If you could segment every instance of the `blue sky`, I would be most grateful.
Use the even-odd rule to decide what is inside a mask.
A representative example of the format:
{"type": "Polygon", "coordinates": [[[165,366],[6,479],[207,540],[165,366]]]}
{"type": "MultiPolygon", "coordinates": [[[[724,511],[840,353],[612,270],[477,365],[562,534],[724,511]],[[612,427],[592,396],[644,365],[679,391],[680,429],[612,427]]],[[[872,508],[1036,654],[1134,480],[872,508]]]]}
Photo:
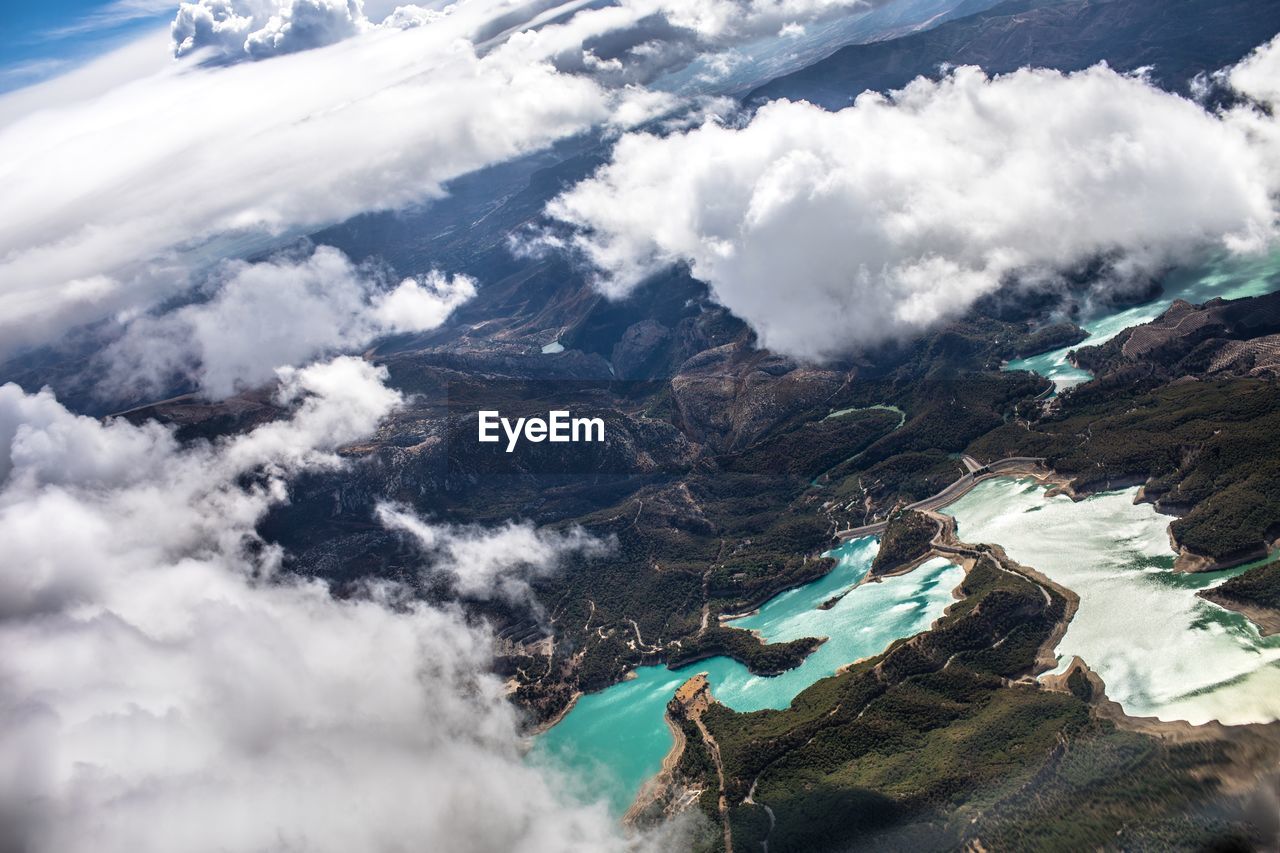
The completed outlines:
{"type": "Polygon", "coordinates": [[[112,47],[144,30],[160,26],[172,17],[179,0],[39,0],[35,2],[0,1],[0,29],[5,35],[0,51],[0,92],[15,89],[47,78],[112,47]]]}

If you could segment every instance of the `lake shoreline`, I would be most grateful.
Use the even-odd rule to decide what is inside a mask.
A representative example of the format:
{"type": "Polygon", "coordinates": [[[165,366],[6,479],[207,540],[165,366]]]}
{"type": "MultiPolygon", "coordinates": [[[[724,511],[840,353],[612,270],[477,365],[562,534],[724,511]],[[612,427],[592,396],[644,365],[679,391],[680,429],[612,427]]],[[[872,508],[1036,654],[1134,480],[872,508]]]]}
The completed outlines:
{"type": "Polygon", "coordinates": [[[531,740],[548,731],[564,719],[576,706],[579,700],[586,694],[582,691],[575,691],[563,707],[554,715],[528,730],[526,736],[531,740]]]}
{"type": "Polygon", "coordinates": [[[623,826],[636,826],[646,811],[660,803],[665,795],[669,795],[674,783],[674,772],[684,754],[687,744],[687,740],[683,731],[676,723],[669,709],[664,712],[664,720],[673,738],[671,749],[664,758],[659,773],[644,784],[622,819],[623,826]]]}
{"type": "Polygon", "coordinates": [[[721,655],[704,660],[684,662],[675,670],[660,662],[632,669],[627,680],[587,695],[551,727],[544,727],[533,749],[541,760],[561,760],[566,767],[604,765],[616,774],[616,785],[610,780],[612,810],[620,817],[633,810],[637,797],[662,769],[663,759],[670,757],[675,737],[663,717],[674,692],[684,679],[696,672],[708,672],[719,702],[739,712],[787,708],[794,697],[817,681],[834,675],[843,663],[880,653],[892,643],[924,632],[953,600],[962,570],[947,558],[918,570],[914,580],[898,579],[875,585],[833,612],[817,608],[831,593],[853,587],[868,573],[878,547],[874,537],[845,544],[833,554],[839,567],[811,584],[804,593],[774,596],[743,629],[772,643],[793,641],[797,636],[831,636],[801,666],[774,677],[758,676],[734,659],[721,655]]]}

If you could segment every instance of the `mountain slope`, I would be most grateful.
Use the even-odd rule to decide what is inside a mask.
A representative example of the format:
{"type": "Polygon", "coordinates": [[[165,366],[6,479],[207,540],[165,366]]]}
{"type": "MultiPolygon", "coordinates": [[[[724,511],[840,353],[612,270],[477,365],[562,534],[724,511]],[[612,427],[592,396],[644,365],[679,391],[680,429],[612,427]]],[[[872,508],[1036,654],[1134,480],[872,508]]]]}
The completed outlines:
{"type": "Polygon", "coordinates": [[[1248,0],[1082,0],[1014,0],[973,16],[945,23],[932,30],[889,41],[845,47],[815,64],[767,83],[746,96],[749,104],[775,99],[808,100],[827,109],[842,109],[864,90],[895,90],[920,75],[936,76],[942,65],[979,65],[992,74],[1007,73],[1029,65],[1075,71],[1104,61],[1123,72],[1150,67],[1152,79],[1163,87],[1186,94],[1195,75],[1234,63],[1280,30],[1280,2],[1248,0]]]}

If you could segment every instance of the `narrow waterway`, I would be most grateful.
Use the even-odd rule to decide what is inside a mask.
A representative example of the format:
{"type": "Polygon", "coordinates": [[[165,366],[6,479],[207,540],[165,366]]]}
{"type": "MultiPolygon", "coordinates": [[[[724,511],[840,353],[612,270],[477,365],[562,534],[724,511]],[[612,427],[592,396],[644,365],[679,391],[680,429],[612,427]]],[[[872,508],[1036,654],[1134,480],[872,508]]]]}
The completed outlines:
{"type": "Polygon", "coordinates": [[[984,482],[943,511],[956,517],[959,537],[966,542],[1000,544],[1013,560],[1035,568],[1080,596],[1080,607],[1057,649],[1061,666],[1078,654],[1105,682],[1108,696],[1133,715],[1201,723],[1211,720],[1239,724],[1280,719],[1280,637],[1264,638],[1247,618],[1199,598],[1196,593],[1245,570],[1247,566],[1215,573],[1184,574],[1172,572],[1174,556],[1167,534],[1168,517],[1160,515],[1148,504],[1134,504],[1136,489],[1105,493],[1076,502],[1065,496],[1046,498],[1046,488],[1024,479],[1000,478],[984,482]]]}
{"type": "Polygon", "coordinates": [[[673,740],[663,718],[666,705],[682,681],[699,672],[708,672],[715,698],[738,711],[786,707],[800,691],[846,664],[879,653],[892,642],[927,629],[954,599],[952,592],[962,580],[963,570],[942,559],[931,560],[910,574],[861,585],[879,545],[874,538],[849,541],[830,553],[839,563],[826,577],[776,596],[750,616],[733,621],[734,626],[758,631],[767,641],[776,642],[810,636],[830,638],[799,667],[775,677],[755,677],[739,662],[718,656],[672,671],[663,666],[640,667],[634,678],[582,698],[560,723],[539,737],[530,755],[532,761],[550,762],[569,770],[593,796],[604,797],[619,816],[627,809],[646,780],[657,774],[673,740]],[[834,596],[852,590],[826,611],[818,607],[834,596]]]}
{"type": "Polygon", "coordinates": [[[1182,299],[1197,305],[1214,298],[1232,299],[1266,294],[1280,287],[1280,251],[1268,255],[1253,257],[1222,256],[1202,265],[1178,270],[1170,274],[1163,283],[1163,294],[1158,299],[1117,312],[1082,321],[1081,326],[1091,334],[1081,343],[1031,357],[1009,361],[1005,370],[1025,370],[1035,372],[1053,381],[1058,391],[1083,383],[1092,377],[1088,372],[1072,366],[1066,357],[1071,350],[1103,343],[1129,327],[1150,321],[1165,311],[1175,299],[1182,299]]]}

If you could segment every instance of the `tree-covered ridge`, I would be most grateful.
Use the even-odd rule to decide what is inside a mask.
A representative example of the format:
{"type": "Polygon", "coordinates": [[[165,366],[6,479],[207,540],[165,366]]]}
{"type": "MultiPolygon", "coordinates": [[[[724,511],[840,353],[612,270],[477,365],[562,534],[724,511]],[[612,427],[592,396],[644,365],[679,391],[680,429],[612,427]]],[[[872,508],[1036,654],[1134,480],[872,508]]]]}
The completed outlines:
{"type": "Polygon", "coordinates": [[[1265,634],[1280,634],[1280,561],[1273,561],[1249,569],[1217,586],[1201,592],[1201,597],[1231,609],[1239,610],[1256,623],[1265,634]]]}
{"type": "Polygon", "coordinates": [[[901,569],[928,553],[932,541],[939,529],[938,523],[925,514],[914,510],[902,510],[890,516],[887,527],[881,537],[879,549],[869,570],[872,576],[888,574],[901,569]]]}
{"type": "Polygon", "coordinates": [[[771,851],[843,850],[854,837],[861,848],[882,850],[973,849],[1027,850],[1099,848],[1193,850],[1234,838],[1245,843],[1262,829],[1248,822],[1245,803],[1220,791],[1214,779],[1234,760],[1229,748],[1215,741],[1181,745],[1117,728],[1071,690],[1052,691],[1020,677],[1035,671],[1037,650],[1052,634],[1066,604],[1056,591],[1004,570],[989,553],[970,572],[961,591],[964,597],[934,630],[896,644],[883,654],[809,687],[785,710],[740,714],[714,704],[704,718],[719,746],[726,771],[734,849],[753,849],[766,840],[771,851]]]}
{"type": "Polygon", "coordinates": [[[1218,597],[1253,603],[1263,607],[1280,610],[1280,561],[1274,561],[1253,568],[1242,574],[1232,578],[1214,588],[1213,592],[1218,597]]]}
{"type": "Polygon", "coordinates": [[[1198,306],[1179,299],[1154,320],[1125,330],[1101,345],[1082,348],[1072,353],[1076,363],[1099,376],[1115,379],[1122,376],[1128,381],[1152,386],[1184,376],[1213,377],[1277,375],[1280,363],[1280,292],[1262,296],[1232,300],[1215,299],[1198,306]]]}

